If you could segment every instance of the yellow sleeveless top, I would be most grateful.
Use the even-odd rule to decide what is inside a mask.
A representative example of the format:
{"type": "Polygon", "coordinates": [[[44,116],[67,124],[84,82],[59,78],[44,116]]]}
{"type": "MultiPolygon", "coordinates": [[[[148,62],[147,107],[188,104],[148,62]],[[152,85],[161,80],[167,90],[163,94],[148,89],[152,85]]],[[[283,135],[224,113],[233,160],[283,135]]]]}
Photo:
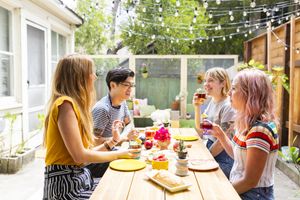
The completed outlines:
{"type": "Polygon", "coordinates": [[[51,110],[49,116],[48,127],[46,131],[46,156],[45,160],[46,166],[51,165],[57,164],[58,165],[77,165],[79,166],[83,164],[74,162],[65,145],[60,132],[58,128],[58,120],[59,106],[63,104],[64,101],[67,101],[71,103],[73,107],[76,116],[78,120],[78,127],[79,127],[82,140],[84,147],[87,148],[88,146],[88,142],[83,139],[83,133],[84,135],[81,125],[81,119],[78,107],[71,97],[65,96],[63,96],[56,99],[51,108],[51,110]]]}

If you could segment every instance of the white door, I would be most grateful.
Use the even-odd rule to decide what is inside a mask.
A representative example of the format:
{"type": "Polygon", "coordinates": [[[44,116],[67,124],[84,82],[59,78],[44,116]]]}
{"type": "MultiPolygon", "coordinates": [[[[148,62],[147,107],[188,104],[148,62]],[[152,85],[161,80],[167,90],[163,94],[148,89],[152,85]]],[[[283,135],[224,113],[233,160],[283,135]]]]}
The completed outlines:
{"type": "Polygon", "coordinates": [[[45,101],[46,95],[46,90],[45,92],[46,84],[46,29],[33,23],[29,22],[27,24],[27,73],[28,107],[28,129],[30,133],[32,131],[38,128],[39,121],[37,116],[39,113],[43,113],[46,100],[45,101]]]}

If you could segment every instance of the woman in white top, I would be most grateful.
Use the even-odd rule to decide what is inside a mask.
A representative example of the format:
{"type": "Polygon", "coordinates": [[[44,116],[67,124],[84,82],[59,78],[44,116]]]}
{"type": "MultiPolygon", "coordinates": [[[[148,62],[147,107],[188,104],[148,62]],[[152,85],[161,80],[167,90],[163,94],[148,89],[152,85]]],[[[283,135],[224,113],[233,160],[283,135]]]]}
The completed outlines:
{"type": "Polygon", "coordinates": [[[230,156],[234,158],[234,164],[230,176],[230,180],[236,190],[244,200],[257,199],[274,200],[274,194],[273,190],[275,166],[278,148],[278,136],[275,123],[274,106],[274,94],[271,83],[266,74],[259,70],[253,69],[249,70],[244,70],[238,73],[234,80],[230,93],[231,106],[237,110],[234,126],[236,131],[232,141],[228,138],[218,124],[213,124],[213,130],[207,131],[219,140],[226,151],[230,156]]]}
{"type": "MultiPolygon", "coordinates": [[[[207,95],[211,97],[211,99],[207,107],[204,112],[207,117],[207,119],[221,126],[224,131],[228,133],[228,137],[231,137],[230,132],[230,124],[232,124],[234,113],[234,111],[231,107],[228,95],[228,92],[230,88],[230,80],[228,74],[225,69],[216,67],[208,70],[205,75],[205,80],[204,87],[206,91],[207,95]]],[[[220,143],[215,137],[211,136],[207,136],[208,140],[206,145],[209,150],[219,164],[224,173],[228,179],[233,163],[233,159],[229,156],[227,154],[220,143]]],[[[195,93],[193,100],[195,111],[195,123],[196,129],[200,136],[203,137],[203,131],[200,126],[201,112],[201,106],[205,100],[200,97],[199,99],[195,93]]]]}

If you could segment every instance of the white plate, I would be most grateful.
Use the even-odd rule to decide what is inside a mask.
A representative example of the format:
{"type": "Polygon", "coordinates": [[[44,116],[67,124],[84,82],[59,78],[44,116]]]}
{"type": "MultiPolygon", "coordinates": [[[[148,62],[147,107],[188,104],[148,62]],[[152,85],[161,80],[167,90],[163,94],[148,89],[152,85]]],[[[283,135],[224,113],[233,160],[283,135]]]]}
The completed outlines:
{"type": "Polygon", "coordinates": [[[146,176],[151,180],[161,186],[165,188],[169,191],[171,192],[175,192],[185,190],[193,184],[188,184],[184,182],[183,181],[184,185],[179,186],[175,187],[170,187],[153,178],[153,177],[157,172],[157,170],[153,170],[151,171],[146,172],[146,176]]]}

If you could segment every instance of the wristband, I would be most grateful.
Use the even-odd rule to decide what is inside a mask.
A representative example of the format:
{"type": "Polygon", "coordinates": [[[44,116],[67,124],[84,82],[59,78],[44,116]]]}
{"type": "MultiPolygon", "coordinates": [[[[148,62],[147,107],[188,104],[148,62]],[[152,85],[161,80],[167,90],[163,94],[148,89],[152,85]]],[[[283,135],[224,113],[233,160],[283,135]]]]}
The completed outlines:
{"type": "Polygon", "coordinates": [[[105,148],[109,151],[111,151],[111,149],[107,142],[102,143],[104,144],[105,148]]]}

